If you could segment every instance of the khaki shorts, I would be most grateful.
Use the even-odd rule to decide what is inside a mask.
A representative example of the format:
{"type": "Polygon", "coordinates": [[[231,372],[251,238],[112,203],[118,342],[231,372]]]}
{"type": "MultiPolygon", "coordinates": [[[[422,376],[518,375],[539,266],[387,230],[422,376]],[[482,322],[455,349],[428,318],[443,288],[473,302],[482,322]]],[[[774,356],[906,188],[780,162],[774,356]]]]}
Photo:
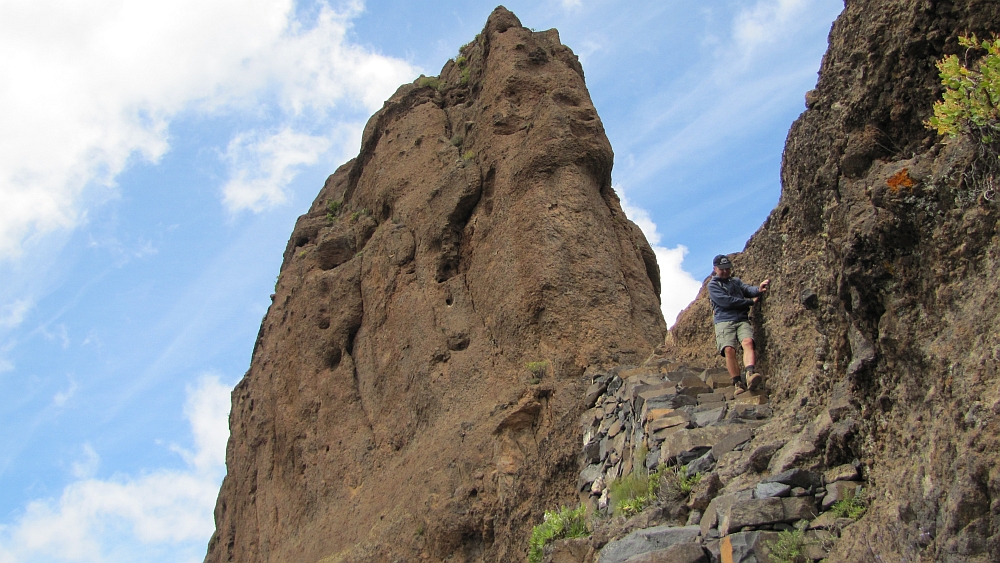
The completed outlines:
{"type": "Polygon", "coordinates": [[[738,350],[742,341],[748,338],[753,339],[753,332],[751,324],[747,321],[728,321],[716,323],[715,326],[717,345],[720,355],[724,355],[724,348],[728,346],[738,350]]]}

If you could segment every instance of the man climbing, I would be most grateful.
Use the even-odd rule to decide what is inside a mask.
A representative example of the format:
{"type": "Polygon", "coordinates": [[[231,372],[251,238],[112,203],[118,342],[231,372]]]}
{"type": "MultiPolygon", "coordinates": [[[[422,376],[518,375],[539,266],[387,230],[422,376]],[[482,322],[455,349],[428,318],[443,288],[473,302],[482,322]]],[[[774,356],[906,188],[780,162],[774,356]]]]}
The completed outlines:
{"type": "Polygon", "coordinates": [[[769,280],[765,279],[759,286],[749,286],[738,278],[732,276],[732,262],[724,255],[718,255],[713,260],[713,276],[708,285],[709,294],[714,312],[714,323],[718,348],[721,355],[725,356],[727,369],[739,394],[748,389],[755,390],[763,383],[763,377],[756,368],[753,332],[749,319],[750,308],[768,288],[769,280]],[[737,346],[742,346],[745,367],[741,377],[736,350],[737,346]]]}

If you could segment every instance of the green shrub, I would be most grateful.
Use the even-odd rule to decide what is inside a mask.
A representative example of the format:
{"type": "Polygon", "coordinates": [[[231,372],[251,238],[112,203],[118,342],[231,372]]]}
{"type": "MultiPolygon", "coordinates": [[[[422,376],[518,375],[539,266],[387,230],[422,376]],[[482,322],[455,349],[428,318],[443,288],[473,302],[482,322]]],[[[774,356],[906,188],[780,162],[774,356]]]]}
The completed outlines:
{"type": "Polygon", "coordinates": [[[462,156],[463,160],[468,161],[473,160],[475,156],[474,152],[470,150],[471,151],[466,151],[462,156]]]}
{"type": "Polygon", "coordinates": [[[451,138],[450,142],[452,146],[459,147],[463,144],[465,138],[461,135],[456,135],[451,138]]]}
{"type": "Polygon", "coordinates": [[[867,509],[866,505],[860,496],[863,490],[862,488],[858,488],[854,497],[848,499],[844,499],[834,503],[830,510],[833,515],[838,518],[849,518],[853,520],[857,520],[863,516],[867,509]]]}
{"type": "Polygon", "coordinates": [[[686,475],[686,466],[673,466],[667,474],[667,478],[675,489],[684,495],[689,494],[702,478],[702,474],[696,473],[690,476],[686,475]]]}
{"type": "Polygon", "coordinates": [[[467,58],[463,55],[459,55],[455,60],[456,64],[460,67],[464,67],[467,63],[467,58]]]}
{"type": "Polygon", "coordinates": [[[464,86],[468,85],[471,73],[471,70],[468,66],[462,69],[460,76],[460,85],[464,86]]]}
{"type": "Polygon", "coordinates": [[[987,53],[974,65],[963,64],[956,55],[948,55],[937,63],[944,91],[942,100],[934,103],[934,116],[929,119],[926,125],[941,134],[953,137],[963,134],[978,136],[986,143],[992,142],[1000,120],[998,109],[1000,102],[1000,41],[994,36],[993,40],[980,40],[974,35],[959,37],[959,44],[970,50],[982,50],[987,53]]]}
{"type": "Polygon", "coordinates": [[[805,543],[804,531],[800,530],[781,531],[776,539],[768,542],[766,546],[770,554],[770,560],[774,563],[795,563],[801,560],[805,543]]]}
{"type": "Polygon", "coordinates": [[[964,62],[955,55],[946,56],[936,63],[944,90],[942,99],[934,104],[933,115],[924,125],[948,137],[966,136],[974,142],[977,154],[966,173],[967,184],[971,187],[981,189],[985,198],[991,201],[995,194],[995,180],[1000,174],[1000,94],[1000,40],[994,35],[992,40],[980,40],[974,35],[959,37],[959,44],[967,49],[964,62]],[[968,59],[971,51],[980,51],[985,54],[970,63],[968,59]]]}
{"type": "Polygon", "coordinates": [[[572,510],[563,506],[559,512],[545,511],[542,523],[533,527],[529,543],[529,552],[528,559],[529,563],[540,563],[544,556],[544,548],[549,542],[560,539],[585,537],[589,535],[586,525],[586,508],[581,504],[578,508],[572,510]]]}
{"type": "Polygon", "coordinates": [[[333,222],[339,213],[341,209],[342,205],[342,200],[338,199],[339,200],[332,200],[328,201],[327,206],[327,213],[326,218],[328,222],[333,222]]]}
{"type": "Polygon", "coordinates": [[[425,87],[429,87],[436,90],[439,90],[441,86],[441,80],[437,77],[429,77],[422,75],[417,79],[417,86],[421,88],[425,87]]]}
{"type": "Polygon", "coordinates": [[[660,481],[664,468],[662,464],[658,470],[648,474],[643,465],[639,465],[628,475],[612,481],[609,485],[610,501],[614,514],[627,517],[637,514],[654,501],[659,491],[660,481]]]}
{"type": "Polygon", "coordinates": [[[532,362],[528,362],[524,365],[530,373],[536,378],[540,379],[544,376],[547,371],[549,363],[546,359],[542,361],[532,362]]]}

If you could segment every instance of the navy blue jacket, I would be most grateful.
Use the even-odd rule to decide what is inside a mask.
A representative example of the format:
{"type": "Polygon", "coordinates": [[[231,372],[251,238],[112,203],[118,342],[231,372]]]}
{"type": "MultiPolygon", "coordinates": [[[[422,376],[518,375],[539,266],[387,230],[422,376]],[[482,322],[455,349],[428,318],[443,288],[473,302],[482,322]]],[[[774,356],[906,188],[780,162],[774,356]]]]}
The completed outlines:
{"type": "Polygon", "coordinates": [[[752,298],[762,294],[758,286],[749,286],[736,277],[731,277],[726,280],[713,275],[708,284],[708,289],[714,313],[714,323],[733,321],[748,321],[750,308],[753,304],[752,298]]]}

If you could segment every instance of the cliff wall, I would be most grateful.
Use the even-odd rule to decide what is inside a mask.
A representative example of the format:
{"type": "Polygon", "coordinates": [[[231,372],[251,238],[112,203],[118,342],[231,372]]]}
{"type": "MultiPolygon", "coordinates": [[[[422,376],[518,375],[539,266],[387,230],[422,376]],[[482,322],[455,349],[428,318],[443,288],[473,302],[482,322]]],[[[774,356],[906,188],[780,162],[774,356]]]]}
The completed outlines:
{"type": "Polygon", "coordinates": [[[217,530],[210,543],[206,562],[333,562],[443,560],[522,561],[526,537],[540,508],[575,500],[577,423],[587,367],[640,361],[663,341],[666,329],[659,307],[659,273],[652,250],[637,227],[625,218],[611,184],[613,153],[587,91],[581,66],[554,30],[532,33],[504,8],[496,8],[482,33],[435,77],[402,86],[367,123],[359,156],[333,173],[291,235],[271,306],[262,324],[249,370],[233,392],[226,475],[216,507],[217,530]]]}
{"type": "MultiPolygon", "coordinates": [[[[1000,286],[995,279],[1000,253],[997,204],[988,179],[975,171],[976,148],[966,141],[941,139],[923,126],[941,92],[935,61],[952,52],[975,59],[956,43],[958,35],[973,32],[985,38],[1000,29],[1000,3],[985,1],[935,1],[851,0],[833,27],[816,89],[806,95],[807,109],[791,128],[783,157],[781,201],[741,254],[733,256],[738,275],[752,284],[769,277],[773,288],[753,314],[764,368],[779,421],[769,426],[769,441],[790,440],[775,458],[817,468],[861,459],[868,480],[872,506],[860,524],[847,528],[830,559],[837,561],[883,560],[996,561],[1000,548],[1000,376],[996,367],[1000,354],[1000,286]],[[802,447],[803,431],[820,447],[802,447]]],[[[680,318],[668,339],[677,358],[703,363],[714,354],[709,303],[704,293],[680,318]]]]}

